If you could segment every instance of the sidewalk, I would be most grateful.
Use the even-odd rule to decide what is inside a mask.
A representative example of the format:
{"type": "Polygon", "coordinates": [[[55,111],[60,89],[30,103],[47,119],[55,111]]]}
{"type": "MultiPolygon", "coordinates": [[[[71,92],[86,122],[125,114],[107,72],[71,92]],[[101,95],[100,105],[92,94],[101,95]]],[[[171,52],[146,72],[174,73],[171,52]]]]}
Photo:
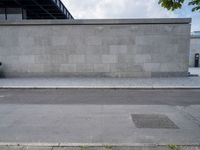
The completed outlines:
{"type": "MultiPolygon", "coordinates": [[[[148,89],[157,88],[200,88],[200,77],[196,76],[198,77],[193,76],[195,77],[191,77],[169,78],[72,78],[74,77],[68,78],[10,78],[0,79],[0,88],[134,88],[148,89]]],[[[191,68],[190,70],[191,74],[199,74],[200,76],[200,69],[191,68]]]]}
{"type": "Polygon", "coordinates": [[[200,88],[200,78],[198,77],[184,77],[182,78],[148,78],[150,79],[143,78],[145,79],[137,78],[12,78],[0,79],[0,88],[134,88],[148,89],[157,88],[200,88]]]}
{"type": "Polygon", "coordinates": [[[0,79],[0,88],[140,88],[144,89],[161,88],[200,88],[200,78],[198,77],[186,77],[184,78],[152,78],[148,79],[128,78],[14,78],[0,79]]]}
{"type": "MultiPolygon", "coordinates": [[[[68,78],[10,78],[0,79],[0,88],[134,88],[148,89],[157,88],[200,88],[200,77],[196,76],[198,77],[193,76],[195,77],[191,77],[169,78],[72,78],[74,77],[68,78]]],[[[200,76],[200,69],[198,68],[190,68],[191,75],[192,74],[199,74],[200,76]]]]}
{"type": "MultiPolygon", "coordinates": [[[[200,138],[200,105],[196,105],[184,107],[182,106],[150,105],[79,105],[8,105],[0,105],[0,114],[1,118],[0,123],[0,150],[2,147],[9,146],[11,150],[13,146],[24,146],[29,147],[39,146],[48,149],[59,149],[55,147],[74,147],[68,150],[101,150],[111,149],[122,150],[152,150],[156,149],[167,150],[167,145],[172,144],[186,146],[185,150],[191,150],[188,147],[199,147],[193,150],[199,150],[200,138]],[[160,145],[163,148],[159,148],[160,145]]],[[[30,147],[29,150],[33,150],[30,147]]]]}

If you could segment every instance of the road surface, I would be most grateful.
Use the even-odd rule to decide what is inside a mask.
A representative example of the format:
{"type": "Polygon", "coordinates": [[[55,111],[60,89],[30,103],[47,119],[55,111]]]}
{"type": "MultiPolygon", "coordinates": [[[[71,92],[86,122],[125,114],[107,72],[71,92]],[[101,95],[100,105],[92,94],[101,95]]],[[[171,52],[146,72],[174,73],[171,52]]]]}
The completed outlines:
{"type": "Polygon", "coordinates": [[[0,89],[0,104],[58,104],[67,105],[71,104],[82,105],[175,105],[184,106],[200,104],[200,89],[180,90],[176,89],[164,90],[165,89],[159,90],[142,90],[120,89],[104,89],[106,90],[100,89],[31,89],[0,89]]]}

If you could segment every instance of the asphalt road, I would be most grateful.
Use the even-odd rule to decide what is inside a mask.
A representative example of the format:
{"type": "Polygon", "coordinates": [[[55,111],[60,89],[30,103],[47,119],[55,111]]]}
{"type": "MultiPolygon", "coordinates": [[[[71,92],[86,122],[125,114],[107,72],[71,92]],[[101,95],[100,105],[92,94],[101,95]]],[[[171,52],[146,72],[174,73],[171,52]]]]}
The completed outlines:
{"type": "Polygon", "coordinates": [[[172,89],[168,90],[148,90],[114,89],[0,89],[0,104],[59,104],[66,105],[70,104],[79,105],[108,105],[177,105],[181,106],[196,105],[200,104],[200,89],[180,90],[176,89],[176,90],[172,89]]]}

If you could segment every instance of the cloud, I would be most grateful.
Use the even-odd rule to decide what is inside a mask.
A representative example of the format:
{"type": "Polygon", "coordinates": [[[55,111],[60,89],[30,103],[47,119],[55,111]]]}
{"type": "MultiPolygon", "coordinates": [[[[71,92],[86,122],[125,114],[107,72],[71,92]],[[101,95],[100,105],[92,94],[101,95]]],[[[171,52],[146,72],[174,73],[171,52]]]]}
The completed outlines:
{"type": "Polygon", "coordinates": [[[166,18],[173,17],[177,17],[177,15],[162,8],[158,5],[158,0],[62,0],[63,2],[72,14],[76,19],[96,19],[107,18],[105,19],[114,18],[162,18],[162,17],[166,18]]]}
{"type": "Polygon", "coordinates": [[[75,18],[76,19],[107,19],[128,18],[165,18],[190,17],[193,19],[192,26],[192,31],[196,30],[200,30],[200,24],[199,20],[200,14],[199,12],[195,13],[191,12],[191,8],[187,5],[185,4],[182,8],[182,9],[172,12],[168,11],[160,6],[158,3],[158,0],[62,0],[63,2],[75,18]]]}

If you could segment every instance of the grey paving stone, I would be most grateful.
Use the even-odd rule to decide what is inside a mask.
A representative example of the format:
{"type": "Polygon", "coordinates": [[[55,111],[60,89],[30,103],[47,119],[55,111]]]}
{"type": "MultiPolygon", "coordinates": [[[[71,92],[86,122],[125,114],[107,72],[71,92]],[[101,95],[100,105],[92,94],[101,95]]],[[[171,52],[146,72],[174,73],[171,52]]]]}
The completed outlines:
{"type": "Polygon", "coordinates": [[[200,146],[180,146],[179,149],[182,150],[200,150],[200,146]]]}
{"type": "Polygon", "coordinates": [[[53,147],[53,149],[51,150],[81,150],[81,148],[79,147],[53,147]]]}
{"type": "MultiPolygon", "coordinates": [[[[43,147],[41,146],[42,147],[33,146],[35,147],[29,146],[25,147],[24,146],[23,150],[52,150],[52,147],[43,147]]],[[[12,150],[12,149],[11,148],[11,150],[12,150]]]]}
{"type": "Polygon", "coordinates": [[[157,147],[155,146],[156,147],[148,146],[150,147],[146,146],[137,146],[139,147],[135,146],[131,147],[132,146],[128,147],[113,147],[112,150],[170,150],[168,148],[164,147],[157,147]]]}
{"type": "Polygon", "coordinates": [[[23,146],[0,146],[0,150],[23,150],[23,146]]]}

